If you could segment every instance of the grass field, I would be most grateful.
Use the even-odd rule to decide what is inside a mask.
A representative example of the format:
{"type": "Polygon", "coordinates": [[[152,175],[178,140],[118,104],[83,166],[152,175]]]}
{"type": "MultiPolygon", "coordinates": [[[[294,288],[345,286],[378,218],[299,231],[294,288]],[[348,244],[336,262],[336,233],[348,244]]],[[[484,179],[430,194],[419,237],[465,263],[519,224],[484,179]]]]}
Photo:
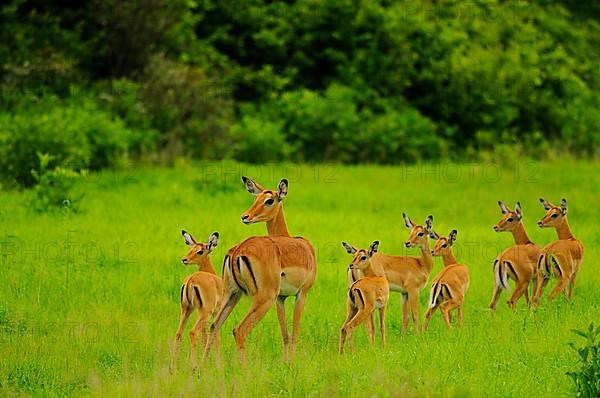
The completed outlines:
{"type": "MultiPolygon", "coordinates": [[[[142,167],[108,171],[80,183],[86,193],[78,212],[36,212],[30,209],[29,192],[2,192],[0,196],[1,260],[0,285],[0,395],[191,396],[419,396],[568,396],[575,393],[565,373],[577,363],[567,343],[575,339],[569,329],[586,327],[592,320],[600,320],[599,274],[595,260],[600,254],[600,172],[599,163],[577,162],[524,163],[510,166],[432,164],[406,167],[273,165],[260,168],[233,163],[193,164],[182,162],[172,169],[142,167]],[[211,258],[219,271],[227,248],[248,236],[266,234],[264,223],[245,227],[239,217],[253,202],[239,179],[243,173],[272,188],[286,175],[291,182],[285,204],[286,219],[292,235],[301,235],[313,241],[318,257],[318,277],[306,303],[295,365],[289,366],[281,362],[282,345],[274,309],[250,335],[247,366],[239,365],[231,331],[244,315],[249,301],[244,298],[222,329],[224,366],[216,368],[211,364],[194,377],[189,370],[187,333],[182,348],[178,373],[169,374],[169,350],[179,318],[179,284],[193,269],[183,267],[179,259],[188,251],[179,234],[183,227],[204,242],[212,231],[220,231],[221,241],[211,258]],[[452,227],[458,229],[457,258],[471,268],[471,287],[465,302],[465,326],[448,332],[438,312],[425,335],[401,335],[400,295],[392,293],[387,314],[388,346],[369,348],[363,327],[356,332],[356,352],[340,356],[337,352],[338,331],[345,317],[346,271],[350,258],[339,243],[343,240],[364,248],[378,238],[381,253],[418,255],[419,251],[402,248],[408,233],[402,221],[402,211],[421,224],[429,213],[434,214],[434,229],[445,236],[452,227]],[[509,233],[495,233],[491,228],[501,217],[497,202],[500,198],[512,207],[517,200],[522,203],[526,228],[534,241],[544,245],[557,237],[553,230],[539,229],[535,223],[545,212],[538,202],[540,195],[557,204],[565,196],[569,204],[569,219],[574,235],[584,241],[585,256],[572,303],[561,297],[551,304],[544,298],[537,312],[529,311],[521,301],[515,313],[506,308],[504,292],[495,315],[486,310],[493,288],[492,261],[498,251],[514,243],[509,233]]],[[[420,295],[421,319],[425,313],[428,291],[420,295]]],[[[434,274],[442,267],[440,259],[435,260],[434,274]]]]}

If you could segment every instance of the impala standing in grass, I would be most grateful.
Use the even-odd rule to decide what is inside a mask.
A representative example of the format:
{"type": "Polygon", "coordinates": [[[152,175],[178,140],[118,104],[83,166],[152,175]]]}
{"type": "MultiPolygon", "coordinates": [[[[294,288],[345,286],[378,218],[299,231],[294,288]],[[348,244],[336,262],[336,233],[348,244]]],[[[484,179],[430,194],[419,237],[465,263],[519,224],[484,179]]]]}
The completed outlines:
{"type": "Polygon", "coordinates": [[[426,332],[430,319],[438,307],[442,314],[447,327],[451,329],[451,311],[456,309],[458,325],[462,326],[464,297],[469,287],[470,281],[468,268],[464,264],[459,264],[454,255],[452,249],[452,245],[456,240],[457,234],[457,230],[452,230],[448,237],[441,237],[436,233],[432,231],[430,237],[436,240],[433,251],[432,252],[434,256],[442,256],[444,267],[433,280],[430,293],[429,307],[424,320],[423,327],[423,331],[426,332]]]}
{"type": "MultiPolygon", "coordinates": [[[[371,261],[373,256],[377,251],[380,242],[376,241],[371,244],[368,250],[357,250],[349,245],[354,256],[350,268],[359,270],[364,276],[352,284],[348,290],[347,307],[347,316],[340,332],[339,352],[343,353],[346,339],[347,337],[351,351],[353,348],[353,335],[354,329],[362,323],[370,319],[372,323],[373,313],[377,307],[379,311],[380,329],[382,341],[382,346],[385,346],[385,312],[389,296],[389,285],[382,266],[377,262],[371,261]]],[[[369,338],[372,343],[374,342],[374,332],[368,326],[369,338]]]]}
{"type": "MultiPolygon", "coordinates": [[[[293,360],[298,336],[300,319],[303,311],[307,295],[314,283],[316,276],[316,262],[314,250],[311,243],[302,237],[291,237],[286,226],[282,203],[288,192],[288,183],[286,179],[281,180],[276,190],[268,190],[244,176],[243,181],[247,190],[255,197],[252,206],[240,217],[245,225],[265,221],[269,236],[255,236],[247,239],[231,248],[225,257],[223,267],[223,276],[226,292],[222,307],[211,329],[210,343],[238,302],[242,295],[248,295],[253,302],[248,313],[233,332],[242,361],[245,361],[245,342],[248,334],[275,303],[284,346],[284,360],[293,360]],[[295,296],[295,304],[291,340],[289,336],[285,310],[285,300],[291,296],[295,296]]],[[[206,348],[204,358],[208,355],[210,344],[206,348]]]]}
{"type": "MultiPolygon", "coordinates": [[[[198,271],[185,279],[182,285],[180,295],[180,303],[181,313],[179,325],[176,335],[172,366],[174,370],[179,352],[183,330],[193,310],[197,309],[199,317],[190,332],[191,350],[191,358],[193,369],[197,369],[197,348],[198,334],[202,334],[203,351],[207,349],[208,337],[206,330],[206,325],[210,318],[215,316],[220,307],[220,303],[223,296],[223,284],[221,278],[217,276],[209,256],[218,243],[219,234],[215,232],[210,236],[207,243],[198,243],[187,231],[182,231],[184,241],[190,248],[186,256],[181,260],[185,266],[193,264],[197,265],[198,271]]],[[[217,356],[219,351],[220,341],[216,335],[217,356]]]]}
{"type": "Polygon", "coordinates": [[[557,284],[548,297],[551,301],[564,291],[568,301],[572,298],[577,276],[583,257],[584,250],[582,242],[576,239],[571,232],[567,218],[567,200],[562,198],[560,206],[556,206],[540,197],[541,203],[546,211],[546,215],[538,222],[538,226],[542,228],[551,227],[556,229],[558,239],[542,248],[537,267],[536,287],[533,302],[536,307],[544,289],[552,275],[557,276],[557,284]]]}
{"type": "Polygon", "coordinates": [[[540,247],[529,239],[522,221],[522,211],[520,203],[518,201],[514,210],[509,209],[502,201],[498,201],[503,217],[494,227],[495,232],[510,231],[513,235],[516,244],[504,250],[495,260],[493,269],[495,284],[492,299],[489,305],[490,309],[495,310],[498,299],[502,290],[509,290],[508,279],[515,280],[515,289],[508,300],[507,303],[510,308],[515,309],[518,301],[524,294],[527,305],[530,305],[529,292],[529,284],[535,279],[537,262],[540,255],[540,247]]]}

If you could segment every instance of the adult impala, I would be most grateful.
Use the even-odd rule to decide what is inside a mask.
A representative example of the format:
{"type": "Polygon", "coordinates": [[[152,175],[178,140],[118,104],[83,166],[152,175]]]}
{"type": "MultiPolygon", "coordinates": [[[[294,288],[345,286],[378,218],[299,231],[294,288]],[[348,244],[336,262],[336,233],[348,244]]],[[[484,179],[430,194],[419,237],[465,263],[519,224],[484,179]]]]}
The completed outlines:
{"type": "MultiPolygon", "coordinates": [[[[269,236],[254,236],[243,241],[231,248],[225,257],[223,267],[223,278],[226,292],[222,307],[211,328],[210,343],[220,328],[238,302],[242,295],[248,295],[252,301],[250,310],[233,332],[241,360],[245,361],[245,342],[248,334],[275,303],[284,346],[284,360],[293,360],[297,343],[300,321],[307,295],[314,283],[316,276],[316,263],[314,249],[309,241],[301,237],[291,237],[286,226],[282,203],[288,192],[288,182],[285,178],[280,181],[276,190],[268,190],[250,179],[243,176],[243,181],[248,192],[255,196],[252,206],[241,216],[243,224],[266,223],[269,236]],[[291,296],[295,296],[295,304],[291,340],[289,336],[285,310],[285,300],[291,296]]],[[[211,344],[207,344],[204,357],[206,358],[211,344]]]]}
{"type": "Polygon", "coordinates": [[[509,290],[508,279],[515,280],[515,289],[507,301],[508,306],[513,309],[516,308],[517,301],[524,295],[527,305],[530,305],[529,294],[529,286],[536,274],[536,268],[540,253],[540,247],[530,240],[522,221],[522,210],[519,201],[513,210],[509,209],[501,200],[498,203],[503,215],[502,219],[493,227],[496,232],[509,231],[513,234],[515,245],[510,247],[505,250],[495,259],[493,268],[495,284],[492,298],[488,308],[495,310],[498,299],[502,290],[509,290]]]}
{"type": "Polygon", "coordinates": [[[571,300],[576,280],[583,257],[583,246],[582,242],[576,239],[571,232],[567,219],[567,200],[562,198],[560,206],[556,206],[540,197],[540,201],[546,211],[546,215],[542,219],[538,221],[538,226],[542,228],[552,227],[557,231],[558,240],[554,241],[542,248],[537,267],[536,287],[533,302],[536,307],[538,303],[543,291],[549,280],[550,276],[554,274],[558,280],[556,285],[548,297],[551,300],[555,299],[560,293],[565,292],[566,300],[571,300]]]}
{"type": "Polygon", "coordinates": [[[430,319],[438,307],[442,314],[447,327],[451,329],[451,311],[457,309],[457,317],[458,325],[462,326],[464,297],[469,287],[470,281],[468,268],[464,264],[459,264],[454,255],[452,249],[453,244],[456,240],[457,234],[457,230],[452,230],[447,237],[441,237],[436,233],[432,231],[430,237],[436,240],[432,254],[435,256],[442,256],[444,267],[433,280],[430,292],[429,307],[424,320],[423,327],[423,331],[426,332],[430,319]]]}
{"type": "MultiPolygon", "coordinates": [[[[217,276],[209,256],[218,243],[219,234],[215,232],[210,235],[207,243],[198,243],[187,231],[181,231],[185,242],[190,248],[186,256],[182,258],[182,263],[187,266],[193,264],[197,265],[198,271],[186,278],[182,284],[180,296],[180,321],[176,335],[174,351],[172,361],[172,368],[175,367],[181,342],[183,330],[194,308],[198,311],[199,317],[189,334],[191,343],[191,358],[193,369],[197,369],[197,347],[198,335],[202,333],[203,352],[209,340],[206,331],[206,326],[211,316],[214,317],[219,309],[223,295],[223,284],[221,279],[217,276]]],[[[216,339],[217,352],[219,348],[219,340],[218,335],[216,339]]]]}

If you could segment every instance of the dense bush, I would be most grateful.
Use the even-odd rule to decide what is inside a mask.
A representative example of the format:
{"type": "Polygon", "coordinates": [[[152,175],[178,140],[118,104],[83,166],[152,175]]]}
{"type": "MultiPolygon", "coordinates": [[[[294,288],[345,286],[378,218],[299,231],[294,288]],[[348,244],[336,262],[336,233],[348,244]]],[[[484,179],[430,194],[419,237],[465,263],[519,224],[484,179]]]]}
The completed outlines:
{"type": "Polygon", "coordinates": [[[584,340],[582,344],[569,343],[569,346],[578,354],[577,359],[578,364],[577,368],[567,373],[575,386],[577,391],[576,397],[589,398],[600,396],[600,326],[595,327],[592,322],[587,330],[573,330],[573,332],[584,340]]]}
{"type": "Polygon", "coordinates": [[[93,103],[65,104],[50,102],[43,102],[38,105],[25,108],[13,115],[6,113],[0,113],[0,167],[4,179],[27,186],[32,185],[35,181],[32,171],[37,169],[39,165],[38,153],[48,154],[51,158],[46,168],[51,169],[57,166],[78,170],[87,169],[99,169],[113,165],[122,156],[126,154],[128,148],[133,145],[135,135],[118,119],[114,120],[107,112],[98,109],[93,103]]]}
{"type": "Polygon", "coordinates": [[[453,155],[463,159],[493,153],[542,156],[565,152],[588,156],[599,156],[600,44],[599,7],[566,0],[555,2],[540,0],[526,2],[492,1],[457,2],[453,0],[408,2],[336,0],[265,1],[118,0],[78,2],[12,0],[0,7],[0,109],[3,129],[0,152],[9,156],[0,160],[12,178],[27,185],[33,183],[28,170],[36,159],[28,144],[45,153],[53,146],[55,164],[73,160],[87,167],[104,167],[125,151],[136,156],[157,152],[167,162],[182,154],[203,159],[233,157],[244,162],[286,158],[309,161],[375,162],[394,163],[453,155]],[[93,106],[77,109],[57,104],[71,103],[74,96],[94,97],[93,106]],[[74,130],[63,119],[85,126],[82,133],[74,130]],[[38,143],[27,138],[25,132],[43,136],[38,143]],[[64,131],[60,137],[48,138],[49,131],[64,131]],[[7,137],[7,132],[14,130],[17,138],[7,137]]]}

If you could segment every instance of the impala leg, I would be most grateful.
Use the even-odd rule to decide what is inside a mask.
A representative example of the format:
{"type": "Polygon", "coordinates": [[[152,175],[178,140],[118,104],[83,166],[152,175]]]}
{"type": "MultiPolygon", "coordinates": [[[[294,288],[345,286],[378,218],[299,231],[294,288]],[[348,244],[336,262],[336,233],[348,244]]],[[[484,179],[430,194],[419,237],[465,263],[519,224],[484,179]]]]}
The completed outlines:
{"type": "Polygon", "coordinates": [[[269,297],[267,298],[255,296],[250,310],[237,327],[233,331],[234,336],[242,364],[245,363],[246,356],[245,355],[245,343],[247,335],[266,314],[276,300],[276,297],[269,297]]]}
{"type": "Polygon", "coordinates": [[[529,293],[531,283],[529,282],[527,282],[526,288],[524,292],[524,295],[527,306],[530,306],[531,303],[529,293]]]}
{"type": "Polygon", "coordinates": [[[547,277],[539,275],[537,278],[537,282],[535,288],[535,292],[533,298],[533,303],[534,307],[538,305],[542,294],[544,289],[548,283],[549,281],[549,277],[547,277]]]}
{"type": "Polygon", "coordinates": [[[368,338],[371,345],[374,345],[375,335],[374,314],[373,312],[370,317],[369,315],[365,320],[365,326],[367,333],[368,338]]]}
{"type": "Polygon", "coordinates": [[[502,289],[498,286],[495,285],[494,288],[493,294],[489,307],[492,311],[495,311],[497,302],[499,299],[502,289]]]}
{"type": "Polygon", "coordinates": [[[419,321],[418,298],[418,290],[416,290],[409,293],[409,298],[408,300],[414,326],[414,333],[417,334],[419,333],[419,321]]]}
{"type": "Polygon", "coordinates": [[[462,327],[463,323],[463,307],[461,303],[457,308],[457,318],[458,326],[461,327],[462,327]]]}
{"type": "Polygon", "coordinates": [[[197,369],[198,365],[197,357],[198,349],[197,351],[198,336],[200,333],[205,334],[207,319],[202,317],[202,314],[200,314],[200,318],[197,320],[189,334],[191,343],[191,359],[193,372],[197,369]]]}
{"type": "Polygon", "coordinates": [[[355,316],[345,325],[346,332],[348,337],[349,344],[352,351],[354,350],[353,335],[354,329],[363,322],[364,322],[367,317],[371,315],[374,309],[372,305],[367,304],[364,308],[359,309],[355,316]]]}
{"type": "Polygon", "coordinates": [[[548,298],[550,300],[554,300],[558,295],[564,291],[567,286],[569,282],[569,278],[564,276],[563,275],[558,281],[555,287],[549,295],[548,298]]]}
{"type": "Polygon", "coordinates": [[[403,292],[401,296],[402,304],[402,334],[405,335],[406,333],[408,321],[409,313],[408,298],[408,294],[404,293],[403,292]]]}
{"type": "Polygon", "coordinates": [[[573,298],[572,297],[574,290],[575,285],[578,272],[576,269],[570,279],[568,289],[567,298],[569,301],[573,298]]]}
{"type": "Polygon", "coordinates": [[[440,305],[440,311],[442,312],[446,325],[449,330],[451,327],[451,311],[458,306],[458,303],[453,300],[450,300],[445,302],[440,305]]]}
{"type": "Polygon", "coordinates": [[[385,330],[385,318],[386,306],[382,306],[384,307],[379,308],[380,332],[382,341],[382,348],[386,347],[385,346],[386,341],[385,330]]]}
{"type": "Polygon", "coordinates": [[[424,318],[422,329],[425,333],[427,329],[431,318],[435,312],[438,308],[437,304],[436,306],[432,307],[429,308],[425,316],[425,320],[424,318]]]}
{"type": "Polygon", "coordinates": [[[296,298],[294,310],[293,326],[292,331],[291,344],[290,361],[293,361],[295,355],[296,347],[298,340],[299,330],[299,326],[301,318],[304,308],[306,300],[306,294],[304,291],[300,291],[297,295],[296,298]]]}
{"type": "Polygon", "coordinates": [[[211,326],[210,330],[210,334],[206,345],[204,351],[203,358],[203,362],[207,359],[212,343],[215,339],[220,330],[222,325],[228,317],[233,309],[239,301],[242,293],[239,291],[231,291],[228,296],[223,302],[222,306],[217,316],[214,320],[211,326]]]}
{"type": "Polygon", "coordinates": [[[179,326],[177,330],[176,335],[173,351],[171,368],[172,372],[176,367],[176,364],[180,349],[183,331],[188,320],[192,312],[193,308],[191,307],[187,307],[181,306],[181,312],[179,326]]]}
{"type": "Polygon", "coordinates": [[[516,305],[520,297],[527,291],[528,283],[523,281],[518,284],[508,300],[507,299],[507,303],[512,310],[516,309],[516,305]]]}
{"type": "Polygon", "coordinates": [[[347,304],[347,316],[340,331],[340,335],[339,350],[340,354],[343,354],[345,342],[347,335],[347,331],[346,327],[349,322],[356,314],[358,310],[349,301],[347,304]]]}
{"type": "Polygon", "coordinates": [[[289,336],[288,331],[287,320],[285,310],[285,301],[287,298],[287,296],[278,296],[277,301],[277,314],[281,332],[284,348],[283,354],[284,358],[284,361],[288,362],[288,352],[289,336]]]}

